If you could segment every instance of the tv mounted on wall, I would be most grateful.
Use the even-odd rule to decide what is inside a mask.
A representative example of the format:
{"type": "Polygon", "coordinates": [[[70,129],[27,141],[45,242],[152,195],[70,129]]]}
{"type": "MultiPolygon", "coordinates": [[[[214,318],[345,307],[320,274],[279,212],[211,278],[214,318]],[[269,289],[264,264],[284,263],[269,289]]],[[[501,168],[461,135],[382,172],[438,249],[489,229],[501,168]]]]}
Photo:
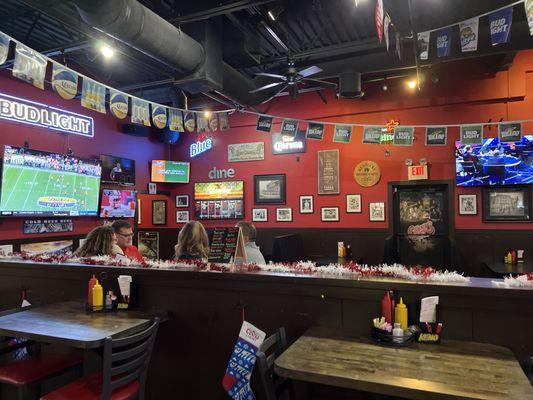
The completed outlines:
{"type": "Polygon", "coordinates": [[[100,157],[102,165],[102,175],[101,179],[103,183],[115,183],[125,185],[135,185],[135,160],[107,155],[101,155],[100,157]]]}
{"type": "Polygon", "coordinates": [[[163,160],[153,160],[151,166],[151,182],[172,183],[189,183],[190,169],[190,162],[182,162],[163,160]]]}
{"type": "Polygon", "coordinates": [[[244,218],[244,181],[224,181],[222,182],[201,182],[195,183],[194,197],[195,203],[195,215],[196,219],[240,219],[244,218]]]}
{"type": "Polygon", "coordinates": [[[135,191],[127,190],[103,189],[100,206],[100,218],[133,218],[135,215],[137,197],[135,191]]]}

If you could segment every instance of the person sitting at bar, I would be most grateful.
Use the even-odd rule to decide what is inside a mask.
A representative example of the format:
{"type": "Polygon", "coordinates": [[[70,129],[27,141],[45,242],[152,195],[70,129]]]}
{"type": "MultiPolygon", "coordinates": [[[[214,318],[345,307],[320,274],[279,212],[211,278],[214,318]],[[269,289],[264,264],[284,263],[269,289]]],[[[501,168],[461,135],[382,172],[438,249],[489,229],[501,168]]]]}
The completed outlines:
{"type": "Polygon", "coordinates": [[[178,236],[178,242],[175,248],[175,258],[179,260],[207,260],[209,252],[209,240],[205,229],[202,224],[197,221],[189,221],[181,229],[178,236]]]}
{"type": "Polygon", "coordinates": [[[117,240],[117,245],[121,248],[124,255],[129,258],[138,262],[143,263],[144,259],[140,253],[137,247],[132,244],[132,239],[134,235],[132,228],[129,222],[125,220],[116,220],[111,225],[115,233],[117,240]]]}
{"type": "Polygon", "coordinates": [[[239,221],[236,226],[241,228],[241,230],[245,245],[246,263],[253,263],[258,265],[262,265],[266,264],[264,257],[261,252],[259,246],[255,243],[256,237],[257,232],[255,226],[249,222],[243,221],[239,221]]]}
{"type": "Polygon", "coordinates": [[[113,228],[109,225],[104,225],[93,229],[87,236],[84,243],[75,251],[74,256],[81,257],[89,257],[111,255],[109,256],[125,257],[119,246],[117,246],[117,240],[113,228]]]}

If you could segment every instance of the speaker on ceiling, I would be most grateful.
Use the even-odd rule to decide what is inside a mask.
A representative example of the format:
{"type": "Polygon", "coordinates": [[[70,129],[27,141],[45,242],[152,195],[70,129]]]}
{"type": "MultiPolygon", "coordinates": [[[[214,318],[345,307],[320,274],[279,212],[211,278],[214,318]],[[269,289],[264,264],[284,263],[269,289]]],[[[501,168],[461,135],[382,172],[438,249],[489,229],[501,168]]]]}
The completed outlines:
{"type": "Polygon", "coordinates": [[[361,98],[364,94],[361,89],[361,73],[356,71],[347,71],[339,74],[339,98],[361,98]]]}
{"type": "Polygon", "coordinates": [[[123,124],[122,126],[121,124],[122,133],[128,134],[134,136],[144,137],[148,137],[150,133],[150,128],[145,126],[134,124],[123,124]]]}

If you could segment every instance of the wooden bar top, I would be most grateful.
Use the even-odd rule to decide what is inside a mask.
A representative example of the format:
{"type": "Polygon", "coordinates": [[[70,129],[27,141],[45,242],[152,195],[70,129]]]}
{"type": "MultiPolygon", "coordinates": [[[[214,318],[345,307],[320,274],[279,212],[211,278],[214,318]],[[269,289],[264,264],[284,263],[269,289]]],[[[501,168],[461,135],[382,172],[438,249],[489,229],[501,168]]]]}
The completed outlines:
{"type": "Polygon", "coordinates": [[[422,400],[479,399],[492,400],[496,399],[519,400],[533,399],[533,388],[511,351],[503,347],[480,343],[443,340],[440,345],[418,344],[402,348],[385,347],[374,343],[368,338],[354,337],[347,332],[330,328],[312,327],[279,357],[275,361],[275,372],[281,376],[292,379],[405,398],[422,400]]]}

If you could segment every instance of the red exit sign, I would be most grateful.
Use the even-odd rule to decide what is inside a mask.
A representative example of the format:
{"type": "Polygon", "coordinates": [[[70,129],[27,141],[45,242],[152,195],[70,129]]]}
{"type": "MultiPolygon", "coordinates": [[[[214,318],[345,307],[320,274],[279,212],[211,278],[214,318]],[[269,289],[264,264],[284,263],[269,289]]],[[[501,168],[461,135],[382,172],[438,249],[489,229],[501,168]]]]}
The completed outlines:
{"type": "Polygon", "coordinates": [[[409,166],[408,169],[408,180],[421,180],[428,179],[428,166],[426,165],[418,165],[414,166],[409,166]]]}

